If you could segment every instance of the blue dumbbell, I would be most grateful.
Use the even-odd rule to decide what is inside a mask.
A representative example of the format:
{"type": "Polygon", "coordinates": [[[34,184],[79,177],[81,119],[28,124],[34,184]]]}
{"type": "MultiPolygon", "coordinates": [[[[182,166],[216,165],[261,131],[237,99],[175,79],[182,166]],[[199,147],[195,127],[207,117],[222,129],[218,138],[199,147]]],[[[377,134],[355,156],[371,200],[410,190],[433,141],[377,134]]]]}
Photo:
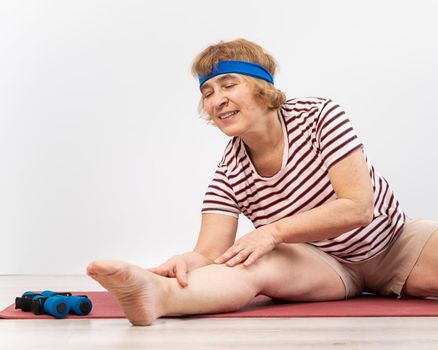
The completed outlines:
{"type": "Polygon", "coordinates": [[[66,317],[70,310],[68,302],[68,297],[64,295],[53,295],[51,296],[37,295],[33,297],[33,310],[32,308],[33,313],[37,315],[44,314],[48,314],[53,316],[56,318],[62,318],[66,317]]]}
{"type": "MultiPolygon", "coordinates": [[[[20,309],[23,311],[33,311],[34,308],[37,308],[37,311],[39,311],[38,306],[39,305],[41,308],[41,313],[40,311],[39,314],[43,313],[42,304],[42,298],[43,294],[30,291],[26,291],[21,297],[17,297],[15,301],[15,307],[16,309],[20,309]],[[40,300],[37,304],[35,300],[40,300]],[[35,297],[39,296],[39,298],[35,297]]],[[[72,294],[70,293],[60,293],[60,294],[68,296],[72,294]]],[[[43,295],[46,296],[55,295],[53,294],[49,294],[51,295],[43,295]]]]}
{"type": "Polygon", "coordinates": [[[68,300],[70,308],[70,313],[71,313],[82,316],[87,315],[91,312],[92,308],[92,303],[90,299],[87,296],[83,295],[79,295],[77,296],[72,296],[68,297],[68,300]]]}
{"type": "Polygon", "coordinates": [[[62,318],[66,317],[68,313],[74,314],[82,316],[87,315],[91,312],[92,306],[91,300],[85,295],[74,296],[69,292],[60,293],[47,290],[40,293],[36,293],[30,291],[23,293],[22,297],[17,297],[15,303],[15,308],[24,311],[32,311],[35,315],[48,314],[58,318],[62,318]]]}
{"type": "Polygon", "coordinates": [[[42,295],[49,297],[60,295],[67,295],[67,301],[70,313],[83,316],[88,315],[91,311],[92,307],[92,303],[90,299],[85,295],[72,296],[71,293],[59,293],[47,290],[42,292],[42,295]]]}

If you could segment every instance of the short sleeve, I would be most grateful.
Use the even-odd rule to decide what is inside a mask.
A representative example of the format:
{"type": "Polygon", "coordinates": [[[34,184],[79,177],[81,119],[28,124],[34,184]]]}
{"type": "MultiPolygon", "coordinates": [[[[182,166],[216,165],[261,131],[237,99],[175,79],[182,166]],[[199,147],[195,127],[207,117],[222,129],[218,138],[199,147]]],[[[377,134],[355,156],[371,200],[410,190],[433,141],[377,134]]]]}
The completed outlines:
{"type": "Polygon", "coordinates": [[[240,211],[231,186],[226,175],[226,167],[220,166],[219,164],[212,180],[209,185],[204,197],[201,213],[211,213],[227,215],[235,217],[237,220],[239,217],[240,211]]]}
{"type": "Polygon", "coordinates": [[[322,109],[317,120],[316,131],[316,138],[317,146],[325,166],[329,169],[335,164],[347,156],[355,150],[363,146],[354,129],[350,121],[341,107],[331,100],[327,100],[322,109]]]}

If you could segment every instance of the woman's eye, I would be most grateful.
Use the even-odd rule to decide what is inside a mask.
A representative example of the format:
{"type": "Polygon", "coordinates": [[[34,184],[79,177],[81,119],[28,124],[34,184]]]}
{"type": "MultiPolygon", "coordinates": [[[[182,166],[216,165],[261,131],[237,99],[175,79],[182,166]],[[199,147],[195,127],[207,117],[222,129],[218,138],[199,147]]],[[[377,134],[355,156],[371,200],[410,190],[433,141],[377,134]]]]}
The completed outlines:
{"type": "Polygon", "coordinates": [[[209,97],[212,93],[208,92],[210,93],[206,93],[203,95],[204,99],[209,97]]]}
{"type": "Polygon", "coordinates": [[[230,88],[236,85],[237,84],[229,84],[224,86],[226,87],[224,88],[230,88]]]}

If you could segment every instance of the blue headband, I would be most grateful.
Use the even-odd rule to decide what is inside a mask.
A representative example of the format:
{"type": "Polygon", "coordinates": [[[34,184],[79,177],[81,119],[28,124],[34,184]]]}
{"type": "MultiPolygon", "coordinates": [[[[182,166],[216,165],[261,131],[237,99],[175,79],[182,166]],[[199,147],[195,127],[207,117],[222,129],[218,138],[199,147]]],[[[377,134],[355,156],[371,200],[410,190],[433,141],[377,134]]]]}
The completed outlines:
{"type": "Polygon", "coordinates": [[[248,62],[240,61],[221,61],[214,65],[212,71],[210,75],[204,76],[200,76],[199,79],[200,87],[208,80],[218,75],[229,73],[236,73],[251,76],[257,78],[262,79],[272,84],[274,84],[273,78],[271,74],[267,69],[262,66],[258,64],[248,62]]]}

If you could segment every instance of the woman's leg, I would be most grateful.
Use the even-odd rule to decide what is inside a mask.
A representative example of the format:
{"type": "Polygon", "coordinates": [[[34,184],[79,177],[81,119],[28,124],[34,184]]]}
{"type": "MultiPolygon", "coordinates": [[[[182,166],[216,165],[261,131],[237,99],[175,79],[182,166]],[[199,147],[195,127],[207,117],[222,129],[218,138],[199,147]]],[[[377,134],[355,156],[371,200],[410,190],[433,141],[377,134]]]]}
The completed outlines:
{"type": "Polygon", "coordinates": [[[438,247],[438,231],[436,231],[430,238],[425,245],[417,262],[410,274],[403,288],[402,294],[415,297],[438,297],[438,253],[437,255],[438,247]]]}
{"type": "Polygon", "coordinates": [[[241,265],[231,267],[215,264],[205,266],[190,272],[188,276],[188,286],[184,288],[180,287],[175,278],[162,277],[140,267],[119,261],[95,261],[88,266],[87,273],[116,297],[130,322],[135,325],[150,325],[157,317],[190,314],[225,312],[238,310],[247,304],[258,294],[264,294],[272,297],[295,301],[335,300],[345,298],[345,288],[338,274],[318,256],[300,244],[281,244],[274,250],[260,259],[252,266],[245,268],[241,265]]]}

